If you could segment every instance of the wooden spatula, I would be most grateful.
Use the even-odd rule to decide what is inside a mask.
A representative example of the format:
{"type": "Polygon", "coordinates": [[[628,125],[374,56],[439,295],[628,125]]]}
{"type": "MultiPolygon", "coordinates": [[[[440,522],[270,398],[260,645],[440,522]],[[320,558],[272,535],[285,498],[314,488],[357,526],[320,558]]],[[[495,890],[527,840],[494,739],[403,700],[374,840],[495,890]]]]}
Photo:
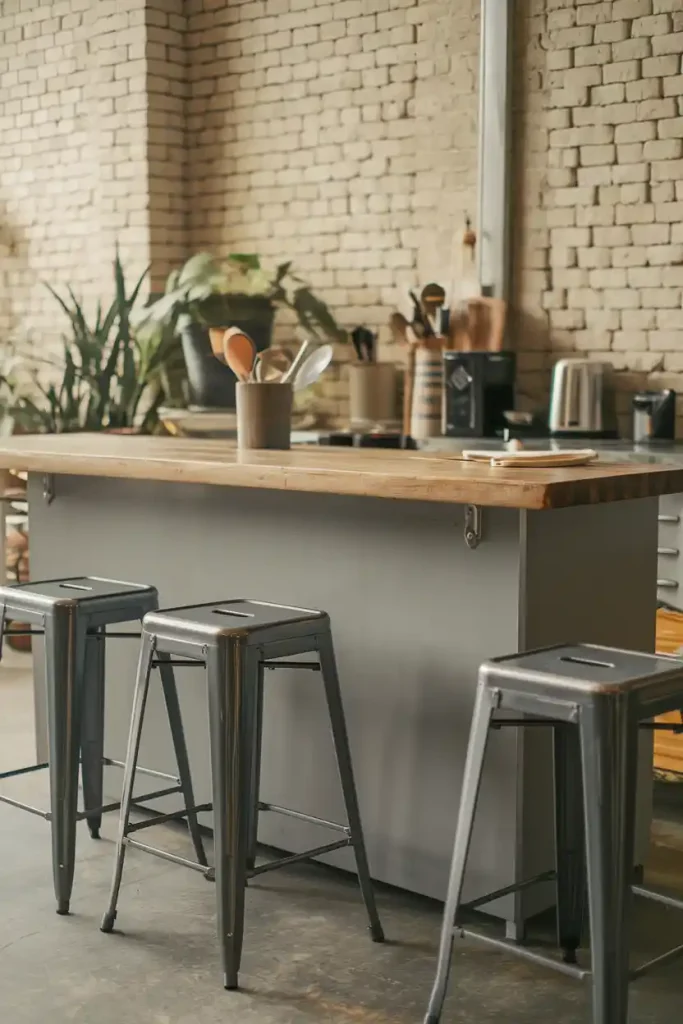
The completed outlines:
{"type": "Polygon", "coordinates": [[[255,344],[249,336],[237,328],[232,327],[226,330],[223,336],[223,350],[225,361],[240,381],[245,382],[249,380],[253,369],[256,352],[255,344]]]}

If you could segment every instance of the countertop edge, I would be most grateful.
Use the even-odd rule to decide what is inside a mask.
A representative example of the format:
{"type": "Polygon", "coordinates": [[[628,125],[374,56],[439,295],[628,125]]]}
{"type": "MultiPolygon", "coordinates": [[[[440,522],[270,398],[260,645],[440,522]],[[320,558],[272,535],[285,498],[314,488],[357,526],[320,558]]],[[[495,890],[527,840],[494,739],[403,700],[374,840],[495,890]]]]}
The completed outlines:
{"type": "Polygon", "coordinates": [[[421,478],[410,479],[403,475],[392,475],[390,471],[373,472],[370,465],[366,474],[338,468],[241,465],[204,462],[182,464],[169,458],[126,458],[116,455],[79,456],[64,453],[20,451],[15,452],[0,451],[0,467],[20,469],[37,474],[97,477],[151,482],[282,490],[304,493],[324,493],[391,500],[417,501],[538,511],[651,497],[683,492],[683,467],[660,465],[642,474],[618,472],[611,475],[581,479],[519,482],[511,489],[500,487],[495,503],[490,501],[492,482],[467,479],[440,480],[433,484],[421,478]],[[672,473],[679,479],[671,487],[672,473]]]}

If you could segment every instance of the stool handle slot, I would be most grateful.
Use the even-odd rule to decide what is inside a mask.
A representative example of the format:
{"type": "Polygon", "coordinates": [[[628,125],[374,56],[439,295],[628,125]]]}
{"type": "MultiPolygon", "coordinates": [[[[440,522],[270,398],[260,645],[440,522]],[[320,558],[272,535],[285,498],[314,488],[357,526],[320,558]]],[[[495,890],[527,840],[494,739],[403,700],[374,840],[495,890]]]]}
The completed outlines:
{"type": "Polygon", "coordinates": [[[617,666],[613,663],[606,662],[575,656],[563,656],[559,659],[564,662],[591,667],[610,669],[614,670],[617,666]]]}
{"type": "Polygon", "coordinates": [[[254,613],[231,610],[226,608],[213,608],[213,614],[222,615],[227,617],[250,618],[254,618],[254,613]]]}

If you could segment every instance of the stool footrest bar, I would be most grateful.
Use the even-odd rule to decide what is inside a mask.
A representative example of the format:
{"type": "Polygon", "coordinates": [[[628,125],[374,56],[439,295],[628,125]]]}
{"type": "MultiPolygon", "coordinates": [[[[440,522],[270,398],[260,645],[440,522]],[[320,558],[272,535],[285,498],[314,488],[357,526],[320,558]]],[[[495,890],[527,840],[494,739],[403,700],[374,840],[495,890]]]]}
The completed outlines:
{"type": "MultiPolygon", "coordinates": [[[[198,813],[212,810],[212,803],[197,806],[191,809],[185,808],[174,812],[162,813],[151,812],[148,820],[128,825],[126,836],[141,830],[170,821],[181,820],[191,812],[198,813]]],[[[181,792],[180,787],[173,792],[181,792]]],[[[145,799],[142,796],[140,800],[145,799]]]]}
{"type": "Polygon", "coordinates": [[[629,972],[629,976],[632,980],[640,977],[656,967],[667,963],[683,954],[683,944],[682,944],[646,962],[638,967],[633,969],[629,972]]]}
{"type": "MultiPolygon", "coordinates": [[[[136,766],[136,773],[144,774],[149,776],[168,780],[180,785],[180,781],[179,776],[146,768],[142,766],[136,766]]],[[[103,765],[125,769],[126,766],[124,762],[118,760],[107,758],[103,758],[103,765]]]]}
{"type": "Polygon", "coordinates": [[[173,863],[193,869],[209,877],[213,876],[214,869],[160,849],[148,845],[132,839],[126,836],[123,841],[128,846],[137,849],[173,863]]]}
{"type": "Polygon", "coordinates": [[[49,812],[4,795],[0,794],[0,802],[5,803],[16,808],[21,809],[28,812],[43,818],[47,821],[51,821],[51,813],[49,812]]]}
{"type": "Polygon", "coordinates": [[[23,775],[32,773],[39,770],[43,770],[49,767],[49,763],[46,762],[0,773],[0,780],[16,777],[23,775]]]}
{"type": "Polygon", "coordinates": [[[579,980],[583,980],[591,975],[591,971],[565,963],[510,941],[487,935],[473,929],[456,926],[455,931],[463,937],[471,938],[499,949],[504,950],[535,963],[558,971],[579,980]]]}
{"type": "Polygon", "coordinates": [[[533,717],[525,718],[501,718],[492,718],[490,725],[490,729],[497,729],[505,727],[550,727],[565,724],[562,720],[542,717],[537,718],[533,717]]]}
{"type": "Polygon", "coordinates": [[[3,636],[8,637],[44,636],[44,630],[34,630],[30,629],[26,630],[10,630],[8,629],[3,631],[3,636]]]}
{"type": "Polygon", "coordinates": [[[683,910],[683,900],[678,899],[634,884],[631,888],[633,893],[639,896],[679,910],[683,910]]]}
{"type": "Polygon", "coordinates": [[[282,669],[297,669],[315,671],[320,671],[320,662],[308,662],[292,660],[279,660],[267,661],[260,662],[265,669],[271,670],[282,669]]]}
{"type": "Polygon", "coordinates": [[[332,830],[341,832],[349,836],[350,832],[349,826],[344,825],[326,820],[318,817],[270,803],[259,802],[258,806],[260,811],[272,812],[304,821],[332,830]]]}
{"type": "Polygon", "coordinates": [[[331,843],[314,849],[276,859],[254,868],[250,870],[247,874],[249,878],[259,875],[272,870],[302,861],[309,860],[320,855],[350,846],[352,843],[351,837],[331,843]]]}
{"type": "Polygon", "coordinates": [[[464,910],[472,910],[494,901],[505,896],[521,891],[540,883],[554,881],[556,877],[556,870],[550,870],[521,882],[512,884],[468,902],[460,904],[460,908],[464,910]]]}
{"type": "Polygon", "coordinates": [[[204,660],[192,659],[175,659],[171,660],[157,659],[156,658],[151,661],[152,667],[157,668],[161,665],[173,668],[198,668],[205,669],[205,664],[204,660]]]}
{"type": "MultiPolygon", "coordinates": [[[[83,820],[97,814],[101,814],[120,809],[121,801],[115,801],[97,808],[80,811],[77,815],[77,820],[83,820]]],[[[139,798],[136,798],[136,802],[141,802],[145,800],[158,799],[165,796],[177,794],[182,792],[182,787],[179,785],[150,793],[141,794],[139,798]]]]}

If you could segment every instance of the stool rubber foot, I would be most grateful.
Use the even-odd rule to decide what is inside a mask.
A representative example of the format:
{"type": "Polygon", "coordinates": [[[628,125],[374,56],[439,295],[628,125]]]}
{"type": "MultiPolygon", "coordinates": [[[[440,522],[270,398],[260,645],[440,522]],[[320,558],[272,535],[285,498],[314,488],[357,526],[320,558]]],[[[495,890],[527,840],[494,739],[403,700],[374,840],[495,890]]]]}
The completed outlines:
{"type": "Polygon", "coordinates": [[[224,974],[223,986],[225,990],[232,991],[238,990],[239,986],[238,979],[238,975],[231,976],[224,974]]]}
{"type": "Polygon", "coordinates": [[[60,900],[57,904],[56,913],[61,916],[69,915],[70,911],[70,904],[69,900],[60,900]]]}
{"type": "Polygon", "coordinates": [[[430,1014],[425,1017],[424,1024],[439,1024],[440,1019],[437,1015],[430,1014]]]}
{"type": "Polygon", "coordinates": [[[571,964],[577,964],[577,953],[576,948],[564,948],[562,951],[562,959],[564,963],[571,964]]]}
{"type": "Polygon", "coordinates": [[[89,822],[88,826],[92,840],[100,840],[100,825],[91,825],[89,822]]]}
{"type": "Polygon", "coordinates": [[[385,937],[384,932],[382,927],[380,923],[373,925],[369,928],[371,936],[372,941],[376,943],[382,943],[385,941],[385,937]]]}
{"type": "Polygon", "coordinates": [[[103,917],[100,928],[101,932],[106,933],[111,933],[113,930],[116,917],[116,912],[107,912],[103,917]]]}

